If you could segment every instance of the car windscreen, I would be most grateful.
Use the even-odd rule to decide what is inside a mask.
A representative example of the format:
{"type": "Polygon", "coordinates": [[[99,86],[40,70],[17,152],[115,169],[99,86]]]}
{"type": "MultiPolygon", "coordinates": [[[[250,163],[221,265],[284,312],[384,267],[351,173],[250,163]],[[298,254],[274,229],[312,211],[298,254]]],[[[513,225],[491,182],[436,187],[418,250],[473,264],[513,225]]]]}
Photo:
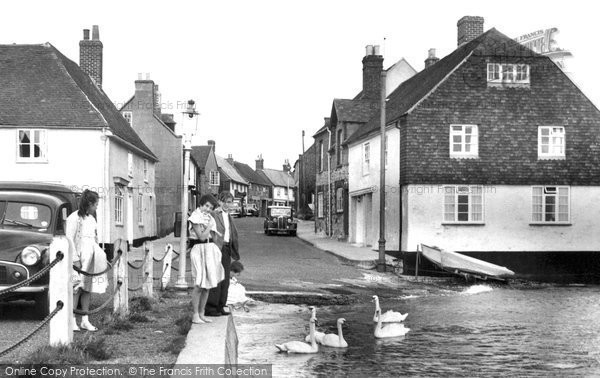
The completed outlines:
{"type": "Polygon", "coordinates": [[[0,226],[29,229],[47,229],[51,222],[51,210],[48,206],[40,204],[10,201],[4,202],[0,208],[0,226]]]}
{"type": "Polygon", "coordinates": [[[271,216],[275,217],[284,216],[291,216],[291,209],[289,208],[272,208],[271,211],[271,216]]]}

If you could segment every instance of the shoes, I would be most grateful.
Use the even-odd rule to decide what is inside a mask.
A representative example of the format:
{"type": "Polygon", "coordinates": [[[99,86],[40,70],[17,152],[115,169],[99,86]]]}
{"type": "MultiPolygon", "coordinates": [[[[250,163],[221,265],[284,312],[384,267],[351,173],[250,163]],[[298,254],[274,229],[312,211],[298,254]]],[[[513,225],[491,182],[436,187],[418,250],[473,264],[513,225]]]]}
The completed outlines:
{"type": "Polygon", "coordinates": [[[231,312],[223,310],[221,310],[220,314],[224,316],[230,315],[231,313],[231,312]]]}
{"type": "Polygon", "coordinates": [[[98,330],[98,328],[94,326],[88,321],[89,322],[84,322],[82,321],[80,325],[80,327],[81,329],[89,331],[94,332],[98,330]]]}
{"type": "Polygon", "coordinates": [[[219,312],[215,311],[211,311],[209,312],[205,312],[205,316],[209,316],[214,317],[223,315],[219,312]]]}
{"type": "Polygon", "coordinates": [[[74,333],[75,332],[81,331],[80,327],[74,322],[73,329],[74,333]]]}

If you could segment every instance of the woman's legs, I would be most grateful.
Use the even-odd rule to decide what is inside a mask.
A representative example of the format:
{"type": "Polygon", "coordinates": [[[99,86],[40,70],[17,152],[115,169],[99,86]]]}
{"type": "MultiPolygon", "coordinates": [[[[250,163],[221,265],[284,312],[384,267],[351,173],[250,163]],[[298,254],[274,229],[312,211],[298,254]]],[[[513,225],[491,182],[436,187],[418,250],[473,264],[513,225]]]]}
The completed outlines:
{"type": "MultiPolygon", "coordinates": [[[[82,290],[78,289],[73,292],[73,309],[75,310],[77,307],[79,303],[80,295],[81,291],[82,290]]],[[[75,314],[72,315],[73,319],[73,330],[76,331],[80,331],[80,329],[78,325],[77,324],[75,314]]]]}
{"type": "Polygon", "coordinates": [[[205,312],[206,305],[208,298],[209,293],[209,289],[202,288],[200,294],[200,306],[199,311],[200,317],[203,321],[208,323],[213,322],[204,316],[205,312]]]}
{"type": "MultiPolygon", "coordinates": [[[[86,291],[80,290],[80,295],[81,307],[82,311],[89,311],[89,307],[90,303],[91,293],[86,291]]],[[[90,323],[88,315],[82,315],[81,326],[81,328],[91,331],[95,331],[98,329],[90,323]]]]}
{"type": "Polygon", "coordinates": [[[204,322],[201,318],[199,314],[199,306],[201,294],[201,289],[198,285],[194,285],[192,293],[192,299],[193,313],[192,322],[195,323],[202,323],[204,322]]]}

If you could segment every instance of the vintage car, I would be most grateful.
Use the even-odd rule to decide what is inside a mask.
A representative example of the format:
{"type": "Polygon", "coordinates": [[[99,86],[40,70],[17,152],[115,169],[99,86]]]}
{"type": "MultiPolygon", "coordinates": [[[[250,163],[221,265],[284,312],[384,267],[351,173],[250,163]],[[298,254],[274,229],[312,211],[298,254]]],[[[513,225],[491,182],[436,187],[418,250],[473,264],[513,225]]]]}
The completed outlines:
{"type": "Polygon", "coordinates": [[[233,217],[240,217],[242,214],[242,208],[240,204],[239,200],[234,200],[232,204],[229,208],[228,210],[229,214],[233,217]]]}
{"type": "Polygon", "coordinates": [[[253,216],[258,217],[259,215],[259,210],[256,204],[251,204],[253,203],[249,204],[248,204],[246,208],[246,215],[249,216],[253,216]]]}
{"type": "Polygon", "coordinates": [[[285,233],[289,235],[295,236],[297,232],[297,222],[293,219],[292,208],[288,206],[269,206],[267,209],[267,215],[264,224],[264,233],[268,235],[280,233],[285,233]]]}
{"type": "MultiPolygon", "coordinates": [[[[0,291],[27,279],[49,264],[49,245],[55,235],[64,235],[66,218],[73,211],[77,209],[79,194],[74,192],[68,187],[62,185],[41,183],[23,182],[0,182],[0,291]]],[[[35,315],[41,318],[45,317],[49,312],[48,286],[49,274],[45,274],[37,280],[12,292],[6,293],[0,296],[0,301],[9,301],[21,299],[35,300],[35,315]]]]}

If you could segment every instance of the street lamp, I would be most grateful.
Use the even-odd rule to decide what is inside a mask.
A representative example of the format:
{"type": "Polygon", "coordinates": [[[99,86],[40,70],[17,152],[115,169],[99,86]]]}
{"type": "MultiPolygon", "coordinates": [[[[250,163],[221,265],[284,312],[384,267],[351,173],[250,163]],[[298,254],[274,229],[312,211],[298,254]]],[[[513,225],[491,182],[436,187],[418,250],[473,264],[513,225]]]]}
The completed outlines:
{"type": "Polygon", "coordinates": [[[198,117],[196,117],[196,121],[192,129],[190,122],[186,122],[186,116],[191,119],[200,114],[195,109],[195,104],[194,100],[189,100],[187,104],[187,109],[183,112],[182,131],[184,141],[183,144],[184,155],[183,164],[184,172],[182,184],[182,195],[181,208],[182,216],[180,230],[180,241],[179,272],[177,281],[175,285],[175,288],[187,290],[188,286],[186,279],[187,230],[188,214],[188,180],[190,165],[190,154],[193,135],[196,133],[197,127],[198,117]]]}

